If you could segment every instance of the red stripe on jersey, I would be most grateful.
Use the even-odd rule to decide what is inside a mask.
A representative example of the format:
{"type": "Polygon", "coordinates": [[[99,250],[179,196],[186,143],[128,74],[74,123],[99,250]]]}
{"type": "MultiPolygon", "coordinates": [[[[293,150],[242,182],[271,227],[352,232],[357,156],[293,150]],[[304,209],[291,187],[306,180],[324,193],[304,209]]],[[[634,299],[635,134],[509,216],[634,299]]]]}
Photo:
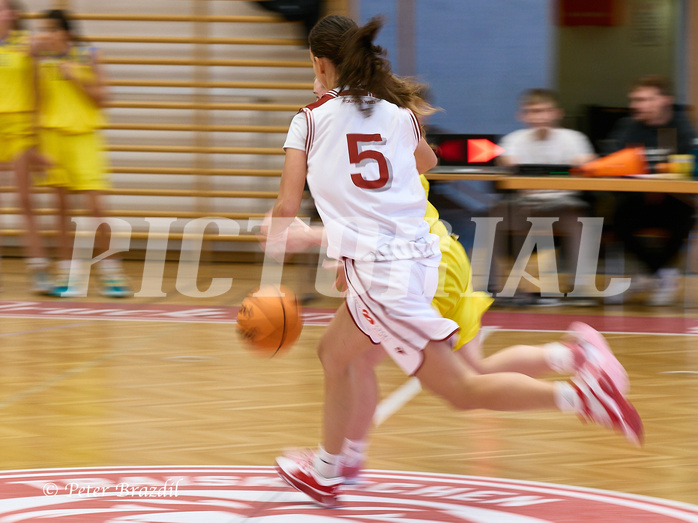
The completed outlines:
{"type": "Polygon", "coordinates": [[[306,138],[305,148],[306,154],[309,154],[314,138],[315,131],[314,118],[312,114],[312,110],[337,97],[337,92],[334,90],[330,90],[314,103],[308,105],[300,110],[300,111],[305,113],[308,130],[306,138]]]}
{"type": "Polygon", "coordinates": [[[305,113],[307,130],[306,134],[305,147],[306,154],[307,154],[309,147],[309,142],[311,131],[310,115],[310,111],[305,108],[301,108],[301,112],[305,113]]]}
{"type": "Polygon", "coordinates": [[[306,155],[309,155],[314,139],[315,129],[314,117],[311,110],[305,110],[308,127],[308,134],[306,138],[306,155]]]}
{"type": "Polygon", "coordinates": [[[328,101],[337,97],[336,91],[333,90],[329,91],[319,99],[315,102],[308,105],[301,110],[308,110],[312,110],[322,105],[328,101]]]}
{"type": "Polygon", "coordinates": [[[421,128],[417,119],[413,112],[410,109],[409,113],[414,127],[416,137],[418,142],[420,141],[422,137],[421,128]]]}

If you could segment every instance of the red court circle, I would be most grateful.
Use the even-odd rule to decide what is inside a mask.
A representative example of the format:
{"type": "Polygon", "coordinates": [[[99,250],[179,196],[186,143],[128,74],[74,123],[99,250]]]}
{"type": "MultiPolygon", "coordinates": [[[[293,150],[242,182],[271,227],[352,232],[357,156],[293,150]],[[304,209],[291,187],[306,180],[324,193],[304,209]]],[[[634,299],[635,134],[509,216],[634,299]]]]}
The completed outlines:
{"type": "Polygon", "coordinates": [[[615,492],[559,485],[492,478],[392,471],[368,471],[365,485],[346,489],[342,495],[343,509],[323,509],[310,504],[305,496],[292,490],[279,479],[272,467],[193,466],[189,467],[118,467],[6,471],[0,473],[0,523],[15,523],[45,520],[74,523],[233,523],[237,522],[290,523],[358,522],[365,523],[389,522],[518,523],[583,523],[592,522],[633,523],[644,521],[655,523],[698,522],[698,506],[665,500],[615,492]]]}

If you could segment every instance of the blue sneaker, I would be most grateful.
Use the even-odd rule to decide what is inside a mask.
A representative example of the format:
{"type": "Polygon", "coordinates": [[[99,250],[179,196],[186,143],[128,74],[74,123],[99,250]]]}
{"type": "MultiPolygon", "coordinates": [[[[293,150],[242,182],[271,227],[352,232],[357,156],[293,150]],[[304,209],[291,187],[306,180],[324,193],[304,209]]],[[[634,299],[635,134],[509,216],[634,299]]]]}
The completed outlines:
{"type": "Polygon", "coordinates": [[[50,292],[46,293],[52,296],[62,298],[68,298],[85,297],[85,292],[76,285],[70,285],[69,273],[61,273],[59,275],[51,286],[50,292]]]}
{"type": "Polygon", "coordinates": [[[31,270],[31,289],[34,293],[42,295],[53,295],[54,286],[49,271],[44,269],[37,269],[35,270],[31,270]]]}
{"type": "Polygon", "coordinates": [[[111,270],[101,274],[101,289],[100,294],[103,296],[113,298],[122,298],[131,297],[133,293],[124,275],[119,270],[111,270]]]}

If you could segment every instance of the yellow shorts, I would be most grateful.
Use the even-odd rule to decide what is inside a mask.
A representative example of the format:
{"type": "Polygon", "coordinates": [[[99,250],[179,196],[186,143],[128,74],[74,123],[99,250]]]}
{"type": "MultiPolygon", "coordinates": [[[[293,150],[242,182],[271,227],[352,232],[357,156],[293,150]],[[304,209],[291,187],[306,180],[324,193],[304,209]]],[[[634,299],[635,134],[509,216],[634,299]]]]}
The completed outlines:
{"type": "Polygon", "coordinates": [[[36,144],[35,137],[33,131],[33,113],[0,113],[0,163],[10,162],[28,150],[36,144]]]}
{"type": "Polygon", "coordinates": [[[433,228],[431,232],[440,236],[440,249],[443,254],[439,268],[439,286],[432,303],[442,316],[456,322],[460,328],[458,340],[454,347],[456,351],[474,338],[481,328],[481,318],[493,302],[493,298],[486,293],[472,291],[472,276],[470,263],[464,248],[454,237],[433,228]]]}
{"type": "Polygon", "coordinates": [[[54,167],[48,170],[46,179],[41,185],[60,187],[75,191],[107,190],[110,186],[107,176],[107,165],[104,150],[104,143],[100,133],[69,134],[51,129],[43,129],[40,135],[40,152],[54,163],[54,167]]]}

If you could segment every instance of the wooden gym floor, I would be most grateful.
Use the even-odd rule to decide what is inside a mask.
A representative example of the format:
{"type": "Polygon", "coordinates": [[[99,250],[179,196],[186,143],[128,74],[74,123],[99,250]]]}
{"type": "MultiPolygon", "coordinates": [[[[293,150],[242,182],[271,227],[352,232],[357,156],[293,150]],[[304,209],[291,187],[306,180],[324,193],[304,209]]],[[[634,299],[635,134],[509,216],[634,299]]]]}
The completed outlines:
{"type": "MultiPolygon", "coordinates": [[[[317,445],[322,397],[322,374],[314,349],[324,327],[307,325],[294,349],[274,359],[262,358],[243,347],[232,322],[195,322],[189,314],[135,322],[125,315],[96,320],[73,303],[80,302],[138,310],[185,306],[195,308],[236,306],[259,281],[260,267],[241,264],[220,264],[206,267],[201,277],[234,277],[233,289],[219,298],[189,299],[174,291],[175,265],[168,265],[163,286],[167,298],[137,298],[121,301],[101,299],[93,289],[89,297],[78,301],[43,298],[30,294],[22,261],[3,260],[0,308],[0,465],[4,470],[38,468],[149,465],[270,465],[284,447],[317,445]],[[27,312],[6,313],[24,302],[27,312]],[[50,307],[41,314],[32,313],[34,305],[50,307]]],[[[485,348],[492,352],[515,343],[539,343],[557,339],[560,332],[550,332],[545,319],[570,320],[575,315],[645,317],[638,332],[616,332],[606,335],[612,347],[629,372],[632,386],[630,397],[646,422],[646,444],[641,450],[628,445],[622,437],[555,412],[499,413],[480,411],[461,413],[452,411],[441,400],[422,391],[373,431],[369,468],[471,475],[554,483],[620,491],[698,504],[698,348],[696,342],[698,315],[677,309],[527,309],[537,320],[525,330],[508,330],[506,320],[523,312],[492,311],[499,323],[486,339],[485,348]],[[685,320],[685,333],[651,334],[678,317],[685,320]]],[[[389,361],[378,369],[384,397],[406,383],[406,377],[389,361]]],[[[302,295],[307,289],[303,266],[286,266],[283,281],[302,295]]],[[[337,308],[339,301],[323,297],[309,306],[318,310],[337,308]]],[[[127,265],[136,290],[140,289],[140,263],[127,265]]]]}

